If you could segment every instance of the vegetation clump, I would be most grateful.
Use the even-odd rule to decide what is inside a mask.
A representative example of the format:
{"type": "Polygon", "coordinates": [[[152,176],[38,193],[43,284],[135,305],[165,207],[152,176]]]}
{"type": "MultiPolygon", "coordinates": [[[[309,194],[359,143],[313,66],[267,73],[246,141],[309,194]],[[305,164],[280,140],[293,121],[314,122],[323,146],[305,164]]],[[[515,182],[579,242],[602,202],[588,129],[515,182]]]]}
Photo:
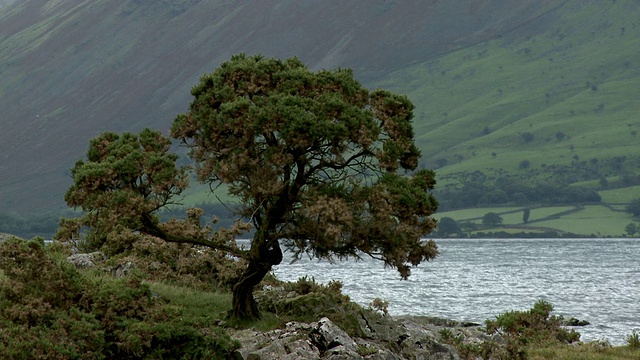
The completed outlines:
{"type": "Polygon", "coordinates": [[[42,239],[27,241],[14,239],[0,243],[0,267],[2,274],[0,281],[0,358],[97,359],[220,358],[224,358],[238,346],[225,332],[219,329],[208,329],[214,333],[206,336],[197,323],[191,323],[179,320],[182,309],[170,305],[152,293],[148,285],[143,284],[137,276],[119,279],[100,276],[92,277],[79,273],[61,254],[47,250],[42,239]]]}
{"type": "Polygon", "coordinates": [[[358,319],[363,308],[350,300],[348,296],[342,293],[342,283],[338,281],[331,281],[326,284],[317,283],[314,278],[300,277],[296,282],[289,282],[281,283],[281,286],[274,289],[260,292],[259,303],[264,310],[275,314],[279,317],[307,323],[315,322],[322,317],[327,317],[350,335],[360,335],[361,330],[358,324],[358,319]]]}

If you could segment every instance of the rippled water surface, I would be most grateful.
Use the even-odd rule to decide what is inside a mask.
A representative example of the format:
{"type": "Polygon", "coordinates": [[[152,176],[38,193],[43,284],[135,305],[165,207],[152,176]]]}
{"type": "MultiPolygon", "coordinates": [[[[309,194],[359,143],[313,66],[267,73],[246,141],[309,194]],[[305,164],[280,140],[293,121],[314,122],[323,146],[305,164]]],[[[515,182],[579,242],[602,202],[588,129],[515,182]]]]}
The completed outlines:
{"type": "Polygon", "coordinates": [[[367,305],[376,297],[390,301],[389,310],[392,315],[409,314],[435,316],[484,323],[484,320],[510,310],[528,310],[539,298],[553,303],[557,314],[589,321],[592,325],[578,329],[584,341],[607,338],[613,344],[624,343],[624,338],[634,330],[640,330],[640,241],[631,239],[477,239],[461,240],[447,239],[437,241],[441,254],[437,259],[413,269],[410,279],[402,282],[396,270],[384,269],[382,263],[374,260],[330,262],[304,258],[292,264],[286,260],[273,270],[279,279],[294,281],[305,274],[319,281],[340,280],[344,285],[343,291],[360,304],[367,305]]]}

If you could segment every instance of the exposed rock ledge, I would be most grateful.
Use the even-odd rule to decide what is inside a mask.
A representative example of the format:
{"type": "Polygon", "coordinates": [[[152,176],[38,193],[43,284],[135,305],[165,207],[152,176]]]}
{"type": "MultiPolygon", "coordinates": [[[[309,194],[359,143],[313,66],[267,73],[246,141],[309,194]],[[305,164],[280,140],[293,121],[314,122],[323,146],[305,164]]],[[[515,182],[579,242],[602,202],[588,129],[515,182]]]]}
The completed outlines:
{"type": "Polygon", "coordinates": [[[452,346],[439,342],[439,332],[444,328],[450,329],[453,333],[463,335],[467,342],[479,342],[490,339],[486,334],[474,328],[451,322],[438,322],[431,318],[409,317],[369,316],[362,314],[359,323],[362,336],[352,338],[329,319],[325,317],[311,324],[296,322],[287,323],[285,329],[279,329],[266,332],[260,332],[253,330],[240,330],[231,332],[231,336],[241,342],[242,348],[236,352],[236,359],[251,360],[284,359],[290,360],[305,359],[327,359],[338,360],[361,359],[389,360],[402,359],[446,360],[456,360],[461,358],[452,346]]]}

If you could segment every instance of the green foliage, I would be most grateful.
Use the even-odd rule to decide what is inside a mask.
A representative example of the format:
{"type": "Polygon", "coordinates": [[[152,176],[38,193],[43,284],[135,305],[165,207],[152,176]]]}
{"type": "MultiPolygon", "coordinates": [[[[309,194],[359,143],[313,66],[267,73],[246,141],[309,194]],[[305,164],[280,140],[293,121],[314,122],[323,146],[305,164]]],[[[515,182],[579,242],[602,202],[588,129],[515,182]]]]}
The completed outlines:
{"type": "Polygon", "coordinates": [[[477,343],[471,342],[466,342],[463,334],[459,333],[457,334],[452,330],[448,328],[444,328],[439,331],[440,340],[445,343],[453,346],[456,350],[461,358],[466,360],[487,359],[502,359],[507,360],[519,359],[516,357],[509,357],[515,354],[507,354],[506,350],[501,348],[495,341],[485,341],[477,343]]]}
{"type": "Polygon", "coordinates": [[[640,335],[637,331],[633,330],[631,334],[627,336],[625,340],[626,340],[627,346],[632,349],[639,350],[640,350],[640,335]]]}
{"type": "MultiPolygon", "coordinates": [[[[380,90],[370,92],[359,83],[348,69],[311,71],[296,58],[281,60],[239,54],[210,74],[204,75],[192,90],[193,99],[188,112],[175,118],[171,134],[191,150],[190,155],[196,163],[198,180],[214,185],[225,184],[231,196],[240,199],[239,211],[242,216],[253,219],[256,232],[252,244],[266,255],[270,246],[276,247],[277,239],[288,239],[288,245],[298,253],[307,252],[317,257],[354,256],[358,253],[380,252],[386,264],[397,268],[403,277],[408,276],[408,265],[430,259],[436,255],[433,244],[420,244],[419,238],[436,225],[429,217],[437,205],[430,192],[434,185],[433,174],[422,169],[410,179],[398,175],[397,170],[416,170],[420,154],[414,143],[412,125],[413,105],[407,97],[380,90]],[[389,199],[391,204],[381,204],[381,198],[389,199]]],[[[270,267],[278,256],[264,257],[259,260],[270,267]]]]}
{"type": "Polygon", "coordinates": [[[463,232],[460,225],[457,221],[450,217],[446,217],[439,218],[436,235],[442,237],[446,237],[458,235],[459,237],[463,232]]]}
{"type": "Polygon", "coordinates": [[[219,251],[206,247],[195,245],[170,243],[151,236],[140,236],[138,240],[134,242],[131,251],[124,253],[112,260],[117,264],[121,264],[131,261],[146,280],[184,286],[191,288],[205,290],[215,289],[222,291],[230,291],[237,281],[246,265],[246,261],[228,256],[225,252],[219,251]]]}
{"type": "Polygon", "coordinates": [[[626,207],[626,211],[630,213],[634,216],[640,216],[640,198],[636,198],[628,203],[626,207]]]}
{"type": "Polygon", "coordinates": [[[264,310],[274,313],[281,318],[311,323],[324,316],[328,317],[341,328],[351,335],[362,336],[358,321],[361,311],[365,311],[362,307],[350,301],[349,297],[341,292],[342,284],[338,281],[331,281],[325,285],[317,283],[313,278],[300,277],[296,282],[283,283],[283,290],[264,291],[260,296],[260,304],[264,310]]]}
{"type": "Polygon", "coordinates": [[[356,350],[359,355],[363,357],[364,357],[375,354],[379,351],[376,347],[359,344],[356,350]]]}
{"type": "Polygon", "coordinates": [[[632,237],[633,236],[637,233],[640,232],[640,230],[637,224],[634,222],[635,223],[630,223],[626,226],[624,230],[627,235],[632,237]]]}
{"type": "Polygon", "coordinates": [[[138,134],[126,133],[120,135],[113,133],[104,133],[91,140],[86,160],[79,160],[71,170],[74,183],[67,191],[64,199],[70,207],[81,208],[84,212],[83,217],[72,219],[63,219],[56,238],[62,240],[82,242],[87,249],[101,249],[105,244],[106,253],[115,254],[130,249],[137,236],[133,235],[124,240],[121,234],[129,230],[137,231],[143,229],[146,224],[156,225],[157,221],[155,214],[159,209],[172,203],[173,197],[179,194],[187,187],[188,179],[185,168],[176,168],[177,155],[168,152],[172,143],[158,132],[145,129],[138,134]],[[119,237],[118,241],[110,240],[110,237],[119,237]]]}
{"type": "Polygon", "coordinates": [[[483,225],[492,226],[500,225],[503,221],[502,217],[498,214],[494,212],[489,212],[484,215],[482,219],[482,223],[483,225]]]}
{"type": "Polygon", "coordinates": [[[563,318],[549,315],[553,309],[552,305],[541,300],[534,304],[533,308],[528,311],[510,311],[496,317],[496,320],[486,320],[486,328],[488,335],[494,335],[493,339],[480,342],[470,342],[465,340],[465,336],[457,330],[445,328],[439,334],[442,341],[455,347],[462,359],[473,360],[480,359],[521,360],[530,359],[531,350],[550,349],[560,345],[570,344],[579,341],[579,334],[572,330],[568,331],[561,327],[563,318]],[[497,335],[502,340],[495,340],[497,335]]]}
{"type": "Polygon", "coordinates": [[[59,254],[47,252],[41,238],[29,241],[8,240],[0,244],[0,268],[4,274],[0,281],[0,358],[100,359],[105,358],[190,358],[224,358],[237,346],[223,331],[212,329],[218,336],[205,336],[198,324],[181,321],[181,310],[166,303],[152,294],[148,287],[135,278],[117,280],[103,277],[92,279],[83,276],[59,254]]]}
{"type": "Polygon", "coordinates": [[[384,315],[388,315],[388,308],[389,302],[385,300],[383,300],[379,298],[374,298],[369,305],[371,309],[383,314],[384,315]]]}
{"type": "Polygon", "coordinates": [[[518,345],[556,343],[572,343],[578,341],[580,334],[572,330],[568,331],[562,327],[562,322],[563,318],[560,316],[551,315],[553,308],[551,304],[543,300],[538,300],[530,310],[526,311],[510,311],[496,317],[496,320],[487,320],[486,325],[488,334],[499,334],[508,341],[518,345]]]}

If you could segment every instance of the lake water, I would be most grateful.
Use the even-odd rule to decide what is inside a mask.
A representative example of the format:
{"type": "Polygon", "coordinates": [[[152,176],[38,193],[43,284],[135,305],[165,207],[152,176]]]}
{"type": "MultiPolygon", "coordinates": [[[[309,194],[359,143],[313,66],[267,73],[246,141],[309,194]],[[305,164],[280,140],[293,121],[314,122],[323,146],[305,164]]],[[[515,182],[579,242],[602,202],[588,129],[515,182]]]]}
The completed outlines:
{"type": "Polygon", "coordinates": [[[322,283],[337,279],[344,284],[343,291],[356,302],[366,306],[376,297],[389,301],[389,312],[393,315],[427,315],[481,323],[509,310],[528,310],[539,298],[553,303],[556,314],[589,321],[592,325],[577,328],[583,341],[605,339],[614,344],[623,344],[633,330],[640,331],[640,239],[444,239],[437,241],[441,253],[435,260],[413,268],[411,277],[406,281],[401,280],[396,270],[384,268],[381,262],[371,259],[359,261],[342,261],[332,263],[304,258],[290,265],[287,259],[273,271],[282,280],[294,281],[306,275],[322,283]]]}

